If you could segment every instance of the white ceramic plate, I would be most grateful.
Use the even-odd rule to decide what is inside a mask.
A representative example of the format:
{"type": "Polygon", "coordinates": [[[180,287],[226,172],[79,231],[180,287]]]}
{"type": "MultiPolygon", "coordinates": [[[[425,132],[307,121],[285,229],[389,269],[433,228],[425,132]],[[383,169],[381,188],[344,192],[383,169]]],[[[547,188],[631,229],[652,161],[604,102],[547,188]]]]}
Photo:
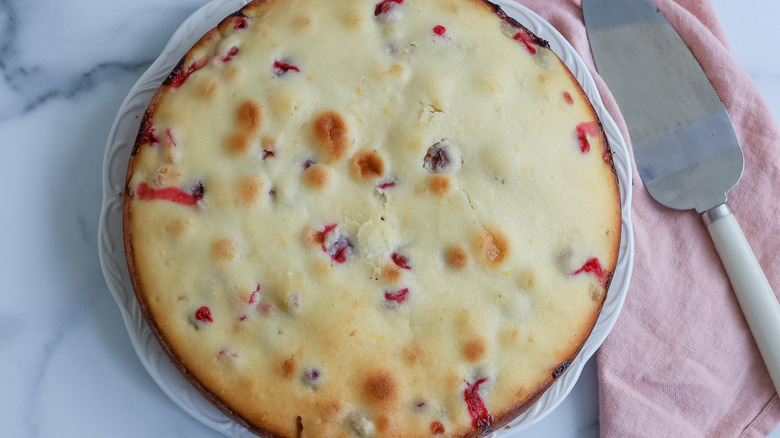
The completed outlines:
{"type": "MultiPolygon", "coordinates": [[[[162,350],[142,316],[128,274],[123,245],[122,206],[127,165],[142,115],[155,91],[184,54],[197,40],[223,18],[244,6],[248,0],[214,0],[201,8],[188,18],[173,35],[160,56],[142,76],[129,93],[120,109],[108,138],[103,171],[103,204],[99,226],[99,251],[102,268],[108,285],[121,310],[128,332],[138,357],[153,379],[172,400],[194,418],[228,437],[256,437],[252,433],[231,420],[206,401],[179,373],[162,350]]],[[[492,438],[518,437],[522,429],[540,420],[561,403],[575,385],[585,364],[602,343],[613,326],[625,300],[633,264],[633,232],[630,219],[631,189],[631,167],[626,145],[615,123],[606,110],[586,66],[568,42],[546,21],[526,8],[510,0],[498,0],[499,4],[507,14],[550,43],[551,47],[567,65],[590,98],[600,118],[612,149],[620,186],[623,225],[619,258],[605,304],[593,331],[580,352],[569,368],[528,411],[510,423],[511,429],[502,429],[493,433],[492,438]]]]}

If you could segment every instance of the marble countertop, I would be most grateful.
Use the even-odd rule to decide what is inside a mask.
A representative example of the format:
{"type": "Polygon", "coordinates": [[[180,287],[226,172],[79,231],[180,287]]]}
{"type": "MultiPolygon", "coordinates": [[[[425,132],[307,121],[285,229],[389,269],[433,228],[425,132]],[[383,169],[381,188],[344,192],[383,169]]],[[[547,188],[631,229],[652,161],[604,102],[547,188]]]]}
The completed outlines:
{"type": "MultiPolygon", "coordinates": [[[[158,55],[174,29],[207,0],[137,0],[129,3],[86,0],[24,2],[20,0],[0,0],[0,184],[4,206],[0,211],[0,347],[1,424],[4,436],[27,437],[92,436],[133,437],[214,437],[218,435],[182,411],[163,394],[137,360],[118,308],[103,278],[98,257],[98,222],[101,205],[101,176],[106,139],[119,106],[134,83],[158,55]]],[[[777,55],[774,27],[780,16],[780,3],[775,0],[712,0],[729,38],[734,55],[756,82],[776,117],[780,119],[780,59],[777,55]]],[[[526,431],[527,437],[598,437],[598,393],[595,359],[591,359],[573,392],[558,409],[526,431]]],[[[780,427],[770,436],[780,438],[780,427]]]]}

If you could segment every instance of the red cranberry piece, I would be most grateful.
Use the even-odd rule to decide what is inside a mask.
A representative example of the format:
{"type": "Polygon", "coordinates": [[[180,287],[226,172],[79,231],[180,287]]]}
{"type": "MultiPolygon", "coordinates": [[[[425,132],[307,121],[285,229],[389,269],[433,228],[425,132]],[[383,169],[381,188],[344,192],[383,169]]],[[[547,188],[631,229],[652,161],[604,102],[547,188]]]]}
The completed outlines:
{"type": "Polygon", "coordinates": [[[567,91],[563,93],[563,96],[566,103],[570,105],[573,105],[574,101],[572,95],[567,91]]]}
{"type": "Polygon", "coordinates": [[[403,269],[410,270],[412,269],[407,257],[401,255],[396,252],[394,252],[391,256],[392,261],[398,266],[403,269]]]}
{"type": "Polygon", "coordinates": [[[240,31],[245,30],[248,26],[249,25],[248,21],[244,16],[240,15],[236,15],[233,19],[233,27],[235,31],[240,31]]]}
{"type": "Polygon", "coordinates": [[[300,68],[291,63],[279,60],[275,60],[273,64],[273,69],[275,76],[279,77],[284,75],[291,71],[300,72],[300,68]]]}
{"type": "Polygon", "coordinates": [[[218,55],[217,58],[220,62],[226,63],[230,61],[238,54],[239,50],[239,48],[235,46],[234,46],[230,48],[228,52],[222,55],[218,55]]]}
{"type": "Polygon", "coordinates": [[[303,384],[315,390],[319,385],[321,381],[321,371],[317,368],[311,368],[302,373],[301,380],[303,384]]]}
{"type": "Polygon", "coordinates": [[[263,149],[261,155],[262,160],[264,160],[270,157],[275,157],[275,151],[272,149],[263,149]]]}
{"type": "Polygon", "coordinates": [[[435,421],[431,423],[431,433],[434,435],[439,435],[445,433],[446,429],[442,423],[438,421],[435,421]]]}
{"type": "Polygon", "coordinates": [[[140,135],[133,150],[133,154],[136,154],[140,145],[147,144],[153,147],[159,145],[159,139],[157,131],[153,126],[154,120],[153,114],[150,110],[146,110],[142,119],[140,126],[140,135]]]}
{"type": "Polygon", "coordinates": [[[174,137],[173,136],[171,129],[167,129],[166,132],[166,136],[169,143],[172,147],[177,147],[177,143],[174,137]]]}
{"type": "Polygon", "coordinates": [[[323,251],[327,252],[326,244],[328,240],[328,235],[336,229],[337,224],[333,223],[335,224],[330,224],[325,226],[321,231],[317,231],[314,235],[314,242],[320,243],[323,251]]]}
{"type": "Polygon", "coordinates": [[[274,312],[275,308],[272,304],[264,303],[262,303],[257,306],[258,313],[259,312],[264,315],[268,315],[274,312]]]}
{"type": "Polygon", "coordinates": [[[424,159],[424,167],[429,170],[435,173],[440,173],[445,171],[451,164],[449,149],[446,145],[442,145],[441,143],[437,143],[429,148],[424,159]]]}
{"type": "MultiPolygon", "coordinates": [[[[247,300],[247,304],[250,308],[250,311],[253,310],[265,315],[268,315],[274,312],[275,309],[272,303],[263,302],[262,286],[259,284],[257,284],[255,290],[251,292],[247,300]]],[[[238,319],[242,321],[248,318],[249,315],[244,315],[238,319]]]]}
{"type": "Polygon", "coordinates": [[[305,170],[312,166],[312,165],[316,164],[316,161],[311,158],[306,158],[308,159],[305,159],[302,165],[303,169],[305,170]]]}
{"type": "Polygon", "coordinates": [[[579,145],[581,153],[586,153],[590,151],[590,145],[588,141],[588,136],[597,136],[599,133],[599,125],[595,122],[582,122],[577,125],[576,130],[576,135],[579,145]]]}
{"type": "Polygon", "coordinates": [[[184,58],[180,63],[171,73],[164,82],[164,84],[169,85],[172,89],[176,89],[183,85],[189,77],[190,75],[206,66],[208,62],[208,58],[201,58],[185,68],[183,65],[184,58]]]}
{"type": "Polygon", "coordinates": [[[513,36],[513,39],[523,44],[531,55],[536,55],[538,51],[534,37],[526,30],[522,29],[513,36]]]}
{"type": "Polygon", "coordinates": [[[342,264],[353,259],[356,253],[354,242],[348,237],[342,234],[335,243],[328,249],[328,253],[333,261],[337,263],[342,264]]]}
{"type": "Polygon", "coordinates": [[[221,350],[220,348],[219,355],[222,356],[226,356],[234,358],[238,358],[239,357],[238,353],[237,353],[226,348],[222,348],[221,350]]]}
{"type": "Polygon", "coordinates": [[[393,291],[389,290],[384,293],[385,299],[389,302],[394,303],[394,305],[399,305],[405,302],[408,298],[409,292],[409,288],[405,288],[393,291]]]}
{"type": "Polygon", "coordinates": [[[381,2],[375,5],[375,9],[374,14],[376,16],[390,12],[394,8],[396,4],[399,5],[403,4],[403,0],[382,0],[381,2]]]}
{"type": "Polygon", "coordinates": [[[195,204],[204,197],[205,190],[201,182],[189,194],[177,187],[168,187],[157,189],[148,186],[145,182],[141,182],[136,189],[136,194],[139,200],[165,200],[187,206],[191,206],[195,204]]]}
{"type": "Polygon", "coordinates": [[[276,190],[272,188],[272,189],[268,191],[270,192],[268,192],[271,197],[274,198],[276,197],[276,190]]]}
{"type": "Polygon", "coordinates": [[[433,29],[433,33],[438,36],[444,36],[446,33],[446,29],[444,26],[440,25],[436,25],[433,29]]]}
{"type": "Polygon", "coordinates": [[[489,380],[486,376],[472,384],[467,382],[464,392],[464,399],[466,403],[469,414],[472,419],[472,426],[476,428],[486,428],[493,422],[493,418],[487,409],[483,400],[479,393],[479,386],[489,380]]]}
{"type": "Polygon", "coordinates": [[[210,308],[206,306],[201,306],[195,313],[195,318],[199,321],[206,323],[213,323],[213,319],[212,314],[210,308]]]}
{"type": "Polygon", "coordinates": [[[247,301],[247,303],[251,306],[253,306],[259,303],[261,298],[261,285],[257,284],[256,288],[250,295],[247,301]]]}
{"type": "Polygon", "coordinates": [[[322,230],[314,233],[313,240],[321,245],[323,252],[327,253],[335,263],[342,264],[353,259],[357,253],[356,246],[350,237],[344,234],[337,234],[332,237],[330,236],[337,230],[337,224],[330,224],[325,226],[322,230]]]}
{"type": "Polygon", "coordinates": [[[557,378],[571,365],[571,361],[570,360],[566,360],[553,370],[552,375],[553,378],[557,378]]]}
{"type": "Polygon", "coordinates": [[[577,275],[583,273],[590,273],[596,276],[599,282],[603,285],[606,281],[607,277],[607,273],[602,266],[598,258],[591,258],[580,268],[572,273],[571,275],[577,275]]]}
{"type": "Polygon", "coordinates": [[[381,190],[387,190],[393,188],[397,185],[397,182],[393,180],[388,180],[390,181],[386,181],[380,182],[377,186],[377,188],[381,190]]]}

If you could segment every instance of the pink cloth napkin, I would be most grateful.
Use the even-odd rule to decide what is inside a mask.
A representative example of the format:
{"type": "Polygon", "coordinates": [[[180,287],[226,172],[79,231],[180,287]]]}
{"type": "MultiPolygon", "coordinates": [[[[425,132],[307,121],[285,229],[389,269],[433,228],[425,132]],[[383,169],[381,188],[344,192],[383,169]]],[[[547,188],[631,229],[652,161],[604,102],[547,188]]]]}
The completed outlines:
{"type": "MultiPolygon", "coordinates": [[[[634,270],[626,302],[617,323],[598,353],[601,435],[607,437],[758,437],[767,435],[780,423],[780,402],[708,234],[695,211],[681,212],[664,208],[648,195],[634,165],[632,216],[636,246],[634,270]]],[[[727,108],[745,155],[744,176],[728,199],[776,294],[780,291],[780,135],[780,128],[751,80],[731,56],[723,30],[710,3],[702,0],[656,0],[657,4],[693,51],[727,108]]],[[[627,128],[615,102],[595,68],[582,17],[581,0],[517,0],[545,18],[564,35],[590,67],[609,113],[614,117],[628,142],[627,128]]]]}

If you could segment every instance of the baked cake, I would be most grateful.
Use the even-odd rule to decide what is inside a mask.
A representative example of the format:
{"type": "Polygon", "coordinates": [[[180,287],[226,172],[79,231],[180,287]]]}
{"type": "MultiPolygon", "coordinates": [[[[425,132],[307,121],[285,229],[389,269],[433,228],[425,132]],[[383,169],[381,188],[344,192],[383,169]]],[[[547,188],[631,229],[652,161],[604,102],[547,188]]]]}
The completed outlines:
{"type": "Polygon", "coordinates": [[[619,195],[610,152],[596,115],[580,86],[547,44],[491,4],[480,0],[255,0],[208,32],[186,55],[157,91],[144,115],[129,164],[124,211],[125,244],[131,278],[144,315],[156,337],[184,376],[217,407],[261,437],[375,437],[479,436],[504,425],[529,407],[567,369],[596,322],[616,263],[620,236],[619,195]]]}

